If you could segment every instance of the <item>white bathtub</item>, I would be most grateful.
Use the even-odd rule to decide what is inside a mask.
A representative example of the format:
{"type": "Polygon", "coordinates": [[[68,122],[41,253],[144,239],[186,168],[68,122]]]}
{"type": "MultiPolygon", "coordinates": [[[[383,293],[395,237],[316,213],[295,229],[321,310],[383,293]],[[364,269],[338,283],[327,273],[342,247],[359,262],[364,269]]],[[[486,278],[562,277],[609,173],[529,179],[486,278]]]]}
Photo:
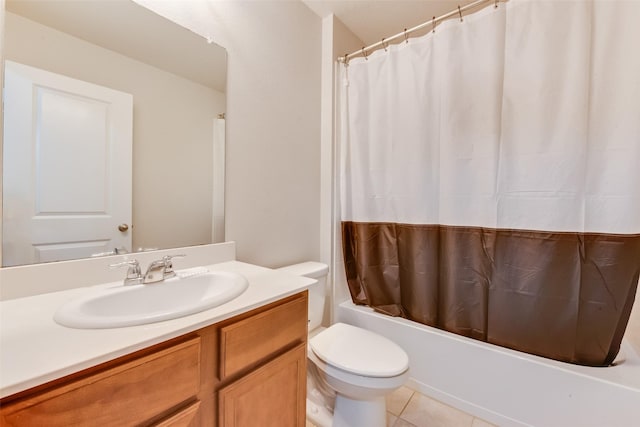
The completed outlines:
{"type": "Polygon", "coordinates": [[[349,301],[339,304],[335,320],[362,327],[392,339],[405,349],[410,359],[411,378],[408,386],[438,400],[501,426],[616,427],[640,426],[640,358],[624,340],[615,366],[604,368],[583,367],[555,361],[511,350],[463,337],[403,319],[377,314],[371,308],[356,306],[349,301]]]}

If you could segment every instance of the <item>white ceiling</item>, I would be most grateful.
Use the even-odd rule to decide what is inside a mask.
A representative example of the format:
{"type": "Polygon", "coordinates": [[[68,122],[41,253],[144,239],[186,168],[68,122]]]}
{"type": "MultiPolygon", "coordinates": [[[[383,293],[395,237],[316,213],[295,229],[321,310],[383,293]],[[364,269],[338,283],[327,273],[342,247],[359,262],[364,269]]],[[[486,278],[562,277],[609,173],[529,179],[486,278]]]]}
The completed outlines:
{"type": "MultiPolygon", "coordinates": [[[[211,70],[213,66],[203,66],[202,61],[206,59],[222,64],[219,68],[226,71],[226,53],[221,49],[218,55],[205,54],[193,48],[185,49],[174,40],[197,39],[198,49],[209,49],[203,38],[175,25],[171,28],[158,28],[154,26],[167,24],[166,20],[152,13],[138,13],[143,9],[129,1],[115,0],[92,2],[69,0],[53,2],[49,0],[7,0],[7,9],[56,28],[63,25],[74,25],[72,33],[77,36],[131,56],[141,58],[146,62],[169,70],[180,75],[189,75],[193,79],[216,88],[224,88],[225,74],[214,82],[205,82],[206,76],[196,76],[198,70],[211,70]],[[152,45],[156,46],[155,52],[148,49],[149,44],[136,43],[149,36],[154,38],[152,45]],[[116,22],[122,31],[114,34],[106,30],[116,22]],[[169,64],[160,64],[161,58],[182,58],[169,64]],[[186,64],[196,63],[193,70],[185,70],[186,64]],[[84,17],[72,23],[69,17],[84,17]],[[168,35],[162,40],[158,39],[159,35],[168,35]],[[135,30],[141,28],[145,30],[141,32],[135,30]],[[190,53],[190,59],[184,57],[190,53]],[[144,18],[144,25],[140,24],[144,18]]],[[[366,46],[430,20],[434,16],[440,16],[474,0],[300,0],[321,18],[333,14],[353,32],[366,46]]]]}
{"type": "Polygon", "coordinates": [[[473,2],[473,0],[301,0],[321,18],[333,14],[367,45],[375,43],[381,40],[402,32],[406,28],[410,28],[431,20],[433,16],[437,17],[456,9],[458,5],[463,6],[473,2]]]}

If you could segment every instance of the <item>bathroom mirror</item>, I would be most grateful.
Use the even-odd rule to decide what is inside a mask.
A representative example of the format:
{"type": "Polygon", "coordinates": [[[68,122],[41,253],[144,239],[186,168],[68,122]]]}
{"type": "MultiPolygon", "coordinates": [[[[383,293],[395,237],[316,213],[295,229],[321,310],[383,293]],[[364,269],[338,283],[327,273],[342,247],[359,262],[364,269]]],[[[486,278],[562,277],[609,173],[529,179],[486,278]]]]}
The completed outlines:
{"type": "Polygon", "coordinates": [[[5,108],[3,144],[3,230],[2,266],[7,266],[212,243],[224,241],[224,116],[226,101],[226,53],[225,49],[129,0],[6,0],[4,49],[5,83],[4,95],[20,101],[6,101],[5,105],[22,104],[23,91],[8,89],[8,84],[43,89],[27,93],[32,110],[28,115],[5,108]],[[50,78],[130,98],[129,108],[117,113],[90,92],[77,94],[61,86],[53,91],[39,83],[42,71],[46,82],[50,78]],[[111,146],[115,134],[130,134],[130,148],[121,155],[111,146]],[[130,200],[129,215],[116,218],[115,199],[130,200]],[[103,236],[87,236],[86,229],[104,233],[106,229],[125,240],[108,240],[103,236]],[[125,116],[124,130],[114,130],[115,125],[106,118],[125,116]],[[36,117],[22,129],[15,129],[25,116],[36,117]],[[77,110],[68,100],[79,100],[88,108],[77,110]],[[37,77],[28,77],[30,84],[25,86],[23,72],[37,77]],[[112,215],[109,226],[102,219],[112,215]],[[16,151],[25,159],[14,160],[16,151]]]}

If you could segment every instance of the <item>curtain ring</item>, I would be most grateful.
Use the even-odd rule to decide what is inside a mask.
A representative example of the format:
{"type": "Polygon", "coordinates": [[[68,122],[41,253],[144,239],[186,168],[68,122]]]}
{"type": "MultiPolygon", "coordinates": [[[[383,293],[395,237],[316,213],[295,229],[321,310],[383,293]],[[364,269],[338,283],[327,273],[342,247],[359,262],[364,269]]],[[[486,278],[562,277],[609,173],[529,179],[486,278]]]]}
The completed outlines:
{"type": "Polygon", "coordinates": [[[388,44],[386,43],[385,42],[385,38],[382,38],[381,42],[384,50],[386,53],[387,51],[388,44]]]}
{"type": "Polygon", "coordinates": [[[435,21],[436,17],[434,16],[433,15],[432,22],[432,33],[435,33],[435,24],[436,26],[435,21]]]}
{"type": "Polygon", "coordinates": [[[458,5],[458,10],[460,18],[460,22],[463,22],[463,19],[461,11],[460,5],[458,5]]]}
{"type": "Polygon", "coordinates": [[[497,9],[498,7],[499,0],[495,0],[494,8],[497,9]]]}
{"type": "Polygon", "coordinates": [[[364,55],[365,60],[368,60],[368,56],[366,52],[365,48],[364,46],[361,50],[363,57],[364,55]]]}
{"type": "Polygon", "coordinates": [[[407,29],[405,27],[404,32],[405,43],[408,43],[407,29]]]}

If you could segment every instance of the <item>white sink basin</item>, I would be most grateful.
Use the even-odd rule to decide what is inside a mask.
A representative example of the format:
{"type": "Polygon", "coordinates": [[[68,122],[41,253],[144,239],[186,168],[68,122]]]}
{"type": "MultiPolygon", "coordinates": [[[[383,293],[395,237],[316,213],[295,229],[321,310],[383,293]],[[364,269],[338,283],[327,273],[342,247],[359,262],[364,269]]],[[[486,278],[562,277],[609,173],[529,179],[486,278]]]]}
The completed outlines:
{"type": "Polygon", "coordinates": [[[182,317],[212,308],[230,301],[244,292],[248,286],[247,280],[239,274],[224,272],[208,272],[184,278],[177,277],[157,283],[96,289],[88,295],[71,300],[59,308],[54,317],[55,322],[67,327],[92,329],[121,327],[145,324],[182,317]]]}

